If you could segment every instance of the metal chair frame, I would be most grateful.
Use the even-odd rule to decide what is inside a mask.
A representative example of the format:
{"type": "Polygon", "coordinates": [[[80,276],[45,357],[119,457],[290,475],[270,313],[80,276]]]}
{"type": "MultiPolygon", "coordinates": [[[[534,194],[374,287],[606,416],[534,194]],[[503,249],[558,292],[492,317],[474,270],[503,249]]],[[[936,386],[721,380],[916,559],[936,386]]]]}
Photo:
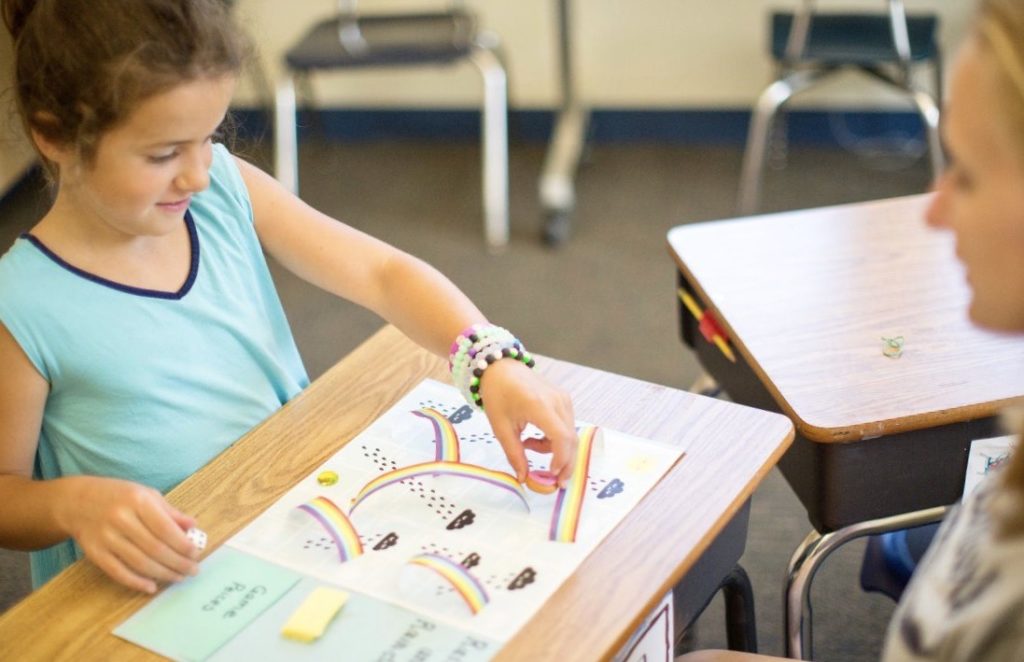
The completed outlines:
{"type": "Polygon", "coordinates": [[[893,67],[854,65],[823,65],[806,61],[805,54],[815,10],[815,0],[803,0],[801,8],[795,13],[776,80],[763,91],[757,100],[751,119],[743,162],[737,210],[742,216],[755,213],[760,202],[762,179],[772,127],[776,114],[788,100],[842,69],[855,68],[867,73],[873,78],[908,95],[926,128],[932,171],[936,175],[942,171],[944,164],[939,128],[939,108],[936,99],[942,100],[942,72],[940,59],[936,58],[934,64],[935,97],[915,87],[912,81],[911,70],[913,64],[905,9],[903,0],[886,0],[894,47],[897,57],[893,67]]]}
{"type": "MultiPolygon", "coordinates": [[[[482,189],[485,239],[489,248],[495,252],[507,246],[509,235],[509,195],[507,114],[508,110],[506,69],[502,62],[499,40],[491,32],[478,32],[473,38],[467,58],[476,66],[482,78],[484,95],[482,125],[483,150],[482,167],[482,189]]],[[[275,177],[290,191],[298,193],[298,153],[296,84],[308,89],[309,74],[286,68],[275,89],[275,177]]],[[[357,0],[338,0],[339,41],[351,54],[367,53],[369,46],[361,31],[357,0]]],[[[449,11],[461,11],[464,3],[459,0],[452,0],[449,11]]]]}

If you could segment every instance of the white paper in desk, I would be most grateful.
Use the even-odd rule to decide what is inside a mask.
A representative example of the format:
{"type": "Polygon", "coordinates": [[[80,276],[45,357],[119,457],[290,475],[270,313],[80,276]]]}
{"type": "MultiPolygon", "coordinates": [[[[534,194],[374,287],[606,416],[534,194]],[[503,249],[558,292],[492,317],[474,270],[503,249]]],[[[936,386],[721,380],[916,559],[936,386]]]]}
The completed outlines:
{"type": "Polygon", "coordinates": [[[1017,438],[1013,435],[1007,435],[998,437],[976,440],[972,441],[969,451],[969,455],[962,500],[965,501],[989,474],[1007,461],[1016,446],[1017,438]]]}
{"type": "MultiPolygon", "coordinates": [[[[490,639],[506,641],[517,632],[681,456],[681,449],[605,430],[603,449],[595,449],[576,543],[549,542],[548,533],[555,496],[528,492],[529,513],[515,495],[475,481],[443,476],[426,476],[398,483],[369,496],[350,517],[365,550],[363,555],[341,564],[334,544],[314,520],[296,507],[318,496],[326,496],[345,511],[362,486],[383,472],[434,459],[434,432],[431,422],[410,413],[429,406],[449,417],[465,403],[451,386],[427,379],[226,544],[337,585],[397,604],[490,639]],[[445,589],[433,587],[418,594],[410,594],[406,561],[423,551],[440,554],[470,567],[470,572],[484,584],[491,602],[474,616],[445,589]],[[319,486],[316,476],[328,468],[340,476],[335,486],[319,486]]],[[[455,425],[461,448],[461,462],[509,472],[509,465],[483,414],[478,412],[455,425]]],[[[527,452],[533,468],[547,468],[548,456],[527,452]]]]}

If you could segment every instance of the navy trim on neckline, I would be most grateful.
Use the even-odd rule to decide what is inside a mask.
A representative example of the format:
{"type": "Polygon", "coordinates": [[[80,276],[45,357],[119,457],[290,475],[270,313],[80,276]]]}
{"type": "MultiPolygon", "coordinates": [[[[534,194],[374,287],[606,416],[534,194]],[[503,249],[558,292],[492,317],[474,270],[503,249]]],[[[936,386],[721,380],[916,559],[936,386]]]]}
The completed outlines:
{"type": "Polygon", "coordinates": [[[29,232],[22,233],[20,237],[26,239],[42,252],[46,256],[63,268],[85,279],[110,288],[130,294],[141,296],[161,299],[180,300],[190,291],[196,279],[198,273],[200,249],[197,230],[193,219],[190,210],[186,210],[184,219],[189,234],[190,244],[190,264],[188,276],[179,290],[175,292],[169,292],[125,285],[99,276],[68,263],[29,232]]]}

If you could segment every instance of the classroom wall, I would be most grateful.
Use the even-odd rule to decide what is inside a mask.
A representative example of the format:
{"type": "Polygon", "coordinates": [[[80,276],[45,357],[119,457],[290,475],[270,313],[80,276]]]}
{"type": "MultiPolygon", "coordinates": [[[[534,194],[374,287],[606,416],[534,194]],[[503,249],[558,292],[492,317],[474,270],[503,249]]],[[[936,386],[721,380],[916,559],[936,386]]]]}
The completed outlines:
{"type": "MultiPolygon", "coordinates": [[[[641,109],[689,109],[748,108],[773,73],[767,58],[767,14],[773,9],[794,9],[799,0],[572,0],[577,79],[581,96],[595,107],[641,109]]],[[[483,25],[499,34],[506,48],[510,72],[510,100],[517,109],[553,108],[558,101],[556,0],[467,0],[466,4],[479,13],[483,25]]],[[[317,78],[316,93],[322,107],[464,108],[477,106],[481,92],[475,68],[466,62],[453,68],[354,72],[317,78]]],[[[237,16],[254,37],[271,81],[277,76],[283,53],[317,17],[327,15],[336,5],[335,0],[237,0],[237,16]]],[[[802,100],[803,106],[860,108],[900,106],[897,96],[853,73],[802,100]]],[[[907,11],[935,11],[941,18],[943,47],[948,56],[962,37],[973,6],[972,0],[906,0],[907,11]]],[[[360,0],[360,7],[367,11],[444,6],[445,0],[360,0]]],[[[818,6],[829,9],[885,10],[886,0],[818,0],[818,6]]],[[[259,96],[250,78],[243,81],[237,98],[240,106],[258,105],[259,96]]]]}

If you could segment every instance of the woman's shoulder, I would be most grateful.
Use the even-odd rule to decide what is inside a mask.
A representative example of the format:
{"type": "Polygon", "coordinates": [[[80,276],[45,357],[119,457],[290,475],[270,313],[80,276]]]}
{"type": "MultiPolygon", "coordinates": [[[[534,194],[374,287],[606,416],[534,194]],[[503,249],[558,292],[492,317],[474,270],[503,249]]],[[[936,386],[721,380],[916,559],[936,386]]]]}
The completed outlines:
{"type": "Polygon", "coordinates": [[[992,513],[994,502],[1001,498],[1001,482],[991,477],[948,516],[910,583],[890,627],[886,660],[985,659],[984,651],[1011,646],[1024,646],[1024,560],[1024,536],[1003,536],[998,533],[992,513]]]}

